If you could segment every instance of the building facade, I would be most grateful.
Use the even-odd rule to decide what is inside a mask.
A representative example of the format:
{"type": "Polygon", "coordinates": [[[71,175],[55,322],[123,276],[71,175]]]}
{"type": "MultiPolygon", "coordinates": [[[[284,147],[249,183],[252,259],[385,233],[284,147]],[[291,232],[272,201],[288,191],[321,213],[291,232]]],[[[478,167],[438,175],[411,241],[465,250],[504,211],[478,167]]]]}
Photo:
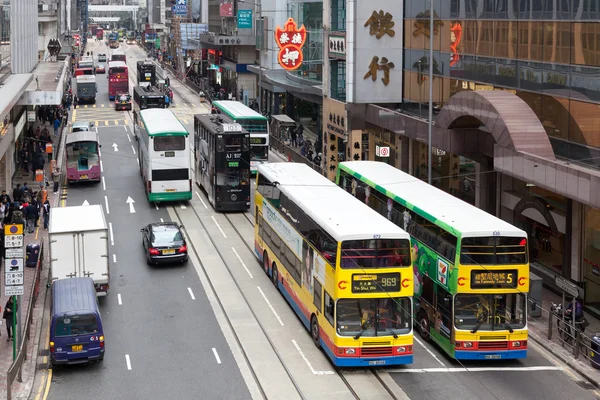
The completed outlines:
{"type": "Polygon", "coordinates": [[[324,119],[323,124],[327,169],[332,178],[339,162],[345,159],[385,161],[422,179],[427,179],[429,91],[432,84],[433,121],[432,136],[433,184],[526,230],[529,234],[532,270],[549,284],[558,276],[566,277],[581,285],[587,306],[600,305],[600,136],[598,114],[600,71],[600,12],[592,1],[444,0],[434,1],[434,26],[430,26],[429,0],[372,0],[367,3],[349,0],[331,0],[325,49],[329,76],[324,87],[324,119]],[[428,59],[430,34],[434,39],[433,60],[428,59]],[[433,80],[429,75],[429,62],[433,63],[433,80]]]}

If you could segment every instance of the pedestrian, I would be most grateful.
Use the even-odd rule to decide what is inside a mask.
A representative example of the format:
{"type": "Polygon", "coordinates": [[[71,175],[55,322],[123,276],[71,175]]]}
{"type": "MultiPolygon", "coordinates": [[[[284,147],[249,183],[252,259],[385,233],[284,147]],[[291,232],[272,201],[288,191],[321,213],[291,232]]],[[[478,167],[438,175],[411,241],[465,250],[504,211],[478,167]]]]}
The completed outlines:
{"type": "Polygon", "coordinates": [[[14,321],[14,312],[17,311],[17,306],[14,302],[14,296],[10,296],[5,306],[3,314],[4,319],[6,324],[6,328],[8,336],[7,341],[14,339],[12,329],[14,321]]]}
{"type": "Polygon", "coordinates": [[[17,184],[15,189],[13,191],[13,198],[15,202],[20,202],[23,195],[23,189],[21,188],[21,184],[17,184]]]}
{"type": "Polygon", "coordinates": [[[43,205],[44,228],[46,230],[48,230],[50,214],[50,204],[48,199],[47,198],[43,205]]]}
{"type": "Polygon", "coordinates": [[[28,185],[27,182],[24,182],[23,187],[23,197],[28,199],[29,198],[31,197],[31,190],[28,185]]]}
{"type": "Polygon", "coordinates": [[[78,98],[75,94],[73,102],[74,106],[74,109],[77,109],[78,104],[79,100],[78,102],[78,98]]]}
{"type": "Polygon", "coordinates": [[[54,194],[58,194],[58,192],[60,181],[61,175],[59,167],[58,169],[57,167],[53,173],[52,172],[53,183],[54,185],[53,190],[54,194]]]}
{"type": "Polygon", "coordinates": [[[2,190],[2,191],[0,195],[0,202],[4,202],[5,199],[8,203],[12,202],[10,196],[7,194],[6,190],[2,190]]]}
{"type": "Polygon", "coordinates": [[[294,147],[296,147],[297,143],[297,135],[296,130],[291,129],[291,145],[294,147]]]}
{"type": "Polygon", "coordinates": [[[37,228],[39,225],[39,217],[41,209],[43,204],[38,201],[38,194],[39,193],[35,192],[34,193],[31,200],[31,205],[35,206],[37,217],[34,221],[34,228],[37,228]]]}
{"type": "Polygon", "coordinates": [[[39,213],[37,207],[32,203],[28,204],[26,208],[25,209],[25,213],[27,229],[28,233],[32,233],[34,232],[35,222],[39,216],[39,213]]]}
{"type": "Polygon", "coordinates": [[[21,157],[22,167],[25,173],[28,174],[29,172],[29,154],[28,150],[24,147],[21,151],[21,157]]]}
{"type": "Polygon", "coordinates": [[[169,94],[165,95],[165,107],[168,108],[169,108],[170,99],[168,95],[169,94]]]}
{"type": "Polygon", "coordinates": [[[54,136],[56,137],[58,134],[58,130],[60,126],[61,122],[57,115],[54,121],[54,136]]]}

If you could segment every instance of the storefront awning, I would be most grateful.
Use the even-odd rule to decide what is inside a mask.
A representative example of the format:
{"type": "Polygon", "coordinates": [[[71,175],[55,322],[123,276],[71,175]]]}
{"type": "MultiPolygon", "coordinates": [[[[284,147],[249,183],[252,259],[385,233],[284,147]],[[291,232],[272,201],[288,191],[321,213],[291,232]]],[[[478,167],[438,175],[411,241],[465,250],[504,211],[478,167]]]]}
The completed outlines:
{"type": "Polygon", "coordinates": [[[69,58],[65,59],[67,60],[54,62],[40,62],[33,72],[33,79],[25,92],[21,96],[17,104],[22,105],[60,105],[62,100],[66,76],[69,66],[69,58]]]}
{"type": "Polygon", "coordinates": [[[21,96],[25,91],[33,78],[33,74],[12,74],[4,80],[0,89],[0,108],[1,112],[0,116],[0,120],[3,120],[10,111],[18,102],[21,96]]]}

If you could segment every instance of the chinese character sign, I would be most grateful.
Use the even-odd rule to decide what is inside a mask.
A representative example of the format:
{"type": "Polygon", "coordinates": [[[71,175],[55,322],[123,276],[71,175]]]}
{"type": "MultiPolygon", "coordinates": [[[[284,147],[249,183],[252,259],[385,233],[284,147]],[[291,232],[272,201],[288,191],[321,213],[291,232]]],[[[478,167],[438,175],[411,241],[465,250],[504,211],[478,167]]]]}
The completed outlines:
{"type": "Polygon", "coordinates": [[[302,48],[306,40],[306,29],[303,24],[299,29],[293,18],[289,18],[287,22],[284,25],[284,30],[279,25],[275,30],[275,39],[279,47],[278,62],[285,70],[294,70],[300,67],[303,61],[303,57],[302,48]]]}

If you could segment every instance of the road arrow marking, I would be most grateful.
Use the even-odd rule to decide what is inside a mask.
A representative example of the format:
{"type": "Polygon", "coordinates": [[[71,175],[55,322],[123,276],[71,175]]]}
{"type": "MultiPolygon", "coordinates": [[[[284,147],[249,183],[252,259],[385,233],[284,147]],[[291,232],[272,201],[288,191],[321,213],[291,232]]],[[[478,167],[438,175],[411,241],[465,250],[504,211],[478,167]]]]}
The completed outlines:
{"type": "Polygon", "coordinates": [[[115,143],[114,142],[112,146],[114,151],[117,152],[118,152],[118,145],[115,143]]]}
{"type": "Polygon", "coordinates": [[[134,213],[137,211],[135,211],[133,203],[135,203],[135,202],[132,198],[128,196],[126,203],[129,204],[129,209],[130,213],[134,213]]]}
{"type": "Polygon", "coordinates": [[[88,206],[91,204],[86,200],[85,199],[82,205],[83,206],[88,206]]]}

